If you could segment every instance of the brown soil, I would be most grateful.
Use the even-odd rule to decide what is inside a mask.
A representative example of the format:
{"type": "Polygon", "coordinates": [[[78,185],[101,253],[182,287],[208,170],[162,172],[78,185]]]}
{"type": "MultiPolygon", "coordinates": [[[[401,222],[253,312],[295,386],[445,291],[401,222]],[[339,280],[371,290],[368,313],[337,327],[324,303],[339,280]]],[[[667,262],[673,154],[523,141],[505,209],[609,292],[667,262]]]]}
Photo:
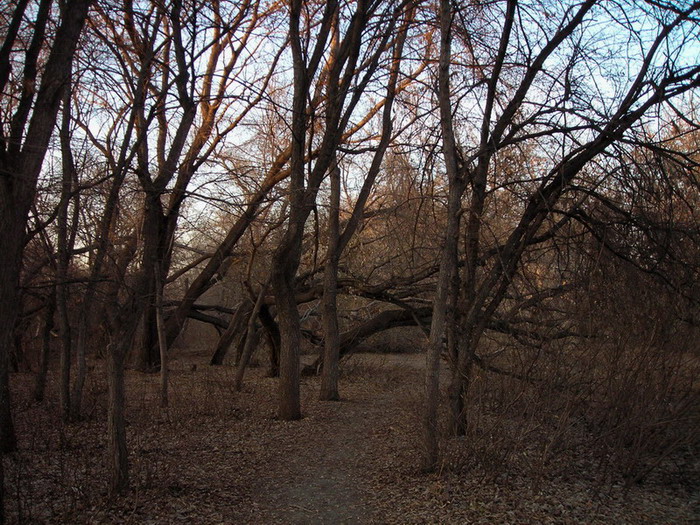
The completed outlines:
{"type": "Polygon", "coordinates": [[[445,456],[449,459],[441,473],[426,475],[419,472],[419,417],[422,357],[361,355],[345,362],[341,402],[317,402],[318,380],[304,379],[303,420],[288,423],[275,419],[276,382],[254,368],[247,377],[243,393],[232,392],[233,369],[225,367],[191,369],[192,360],[182,359],[173,364],[171,408],[158,409],[158,377],[134,373],[128,375],[131,490],[128,495],[111,501],[106,495],[105,444],[105,396],[103,383],[93,378],[88,395],[87,420],[64,428],[57,420],[54,402],[38,405],[29,402],[30,375],[13,376],[20,452],[5,458],[6,504],[10,522],[39,523],[419,523],[700,523],[700,501],[697,480],[674,481],[667,478],[629,487],[614,478],[586,470],[586,458],[562,456],[554,466],[527,469],[515,450],[500,458],[471,458],[464,440],[450,440],[445,456]]]}

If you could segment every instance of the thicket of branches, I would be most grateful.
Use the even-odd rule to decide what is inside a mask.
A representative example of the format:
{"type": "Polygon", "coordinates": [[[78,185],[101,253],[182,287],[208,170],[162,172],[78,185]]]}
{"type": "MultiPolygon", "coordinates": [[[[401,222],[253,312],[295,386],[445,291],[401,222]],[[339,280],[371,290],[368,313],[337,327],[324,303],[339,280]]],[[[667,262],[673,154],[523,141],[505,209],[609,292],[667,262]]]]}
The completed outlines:
{"type": "Polygon", "coordinates": [[[15,370],[36,371],[36,402],[42,401],[53,352],[60,354],[60,408],[65,423],[80,420],[88,362],[104,358],[109,378],[109,455],[114,493],[128,488],[124,395],[124,368],[162,373],[162,405],[168,403],[168,357],[188,318],[213,324],[220,334],[211,361],[220,365],[229,347],[237,347],[237,389],[253,351],[266,349],[271,375],[279,375],[279,417],[300,418],[300,352],[307,346],[316,352],[322,399],[339,399],[339,359],[376,332],[400,326],[418,326],[423,334],[415,347],[427,350],[423,468],[440,465],[440,362],[448,375],[446,434],[478,434],[483,414],[476,409],[484,381],[501,382],[514,399],[560,397],[566,420],[597,427],[634,478],[656,463],[633,461],[626,439],[643,436],[634,453],[671,454],[672,443],[665,429],[639,428],[645,416],[684,424],[684,444],[697,444],[697,328],[700,321],[698,191],[700,133],[697,106],[700,3],[650,0],[552,2],[548,0],[458,1],[359,0],[351,2],[160,1],[17,1],[0,7],[3,42],[0,52],[0,233],[0,441],[5,454],[17,449],[8,376],[15,370]],[[211,289],[227,289],[226,303],[212,301],[211,289]]]}

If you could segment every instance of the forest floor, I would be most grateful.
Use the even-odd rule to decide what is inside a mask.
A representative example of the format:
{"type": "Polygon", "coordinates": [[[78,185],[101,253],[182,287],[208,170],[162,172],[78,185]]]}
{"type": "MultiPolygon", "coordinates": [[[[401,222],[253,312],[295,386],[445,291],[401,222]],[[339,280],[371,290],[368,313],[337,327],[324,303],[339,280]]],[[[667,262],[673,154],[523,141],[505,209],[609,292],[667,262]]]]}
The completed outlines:
{"type": "MultiPolygon", "coordinates": [[[[460,439],[452,439],[445,453],[450,459],[440,472],[428,475],[419,472],[420,404],[423,380],[421,355],[360,355],[344,362],[340,402],[317,402],[318,378],[303,378],[303,419],[294,423],[276,420],[276,380],[264,377],[262,369],[250,369],[242,393],[232,392],[234,369],[227,367],[192,366],[193,361],[181,357],[172,364],[170,407],[158,408],[158,376],[128,372],[128,432],[132,486],[126,497],[107,498],[106,443],[106,396],[103,381],[92,378],[87,397],[87,419],[71,426],[61,426],[53,400],[40,405],[30,402],[31,375],[16,374],[13,380],[20,451],[5,458],[6,506],[10,523],[223,523],[242,524],[299,523],[319,524],[366,523],[630,523],[700,523],[700,480],[663,477],[628,486],[614,476],[597,475],[587,458],[561,456],[553,465],[520,469],[515,450],[487,460],[470,456],[460,439]]],[[[50,385],[49,398],[54,399],[55,385],[50,385]]]]}

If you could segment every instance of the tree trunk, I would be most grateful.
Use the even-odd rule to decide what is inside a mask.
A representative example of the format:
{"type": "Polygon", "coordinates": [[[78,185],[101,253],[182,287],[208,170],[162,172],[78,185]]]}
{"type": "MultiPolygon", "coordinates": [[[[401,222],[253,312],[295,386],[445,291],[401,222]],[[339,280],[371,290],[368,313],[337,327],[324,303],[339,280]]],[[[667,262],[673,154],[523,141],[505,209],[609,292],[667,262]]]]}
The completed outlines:
{"type": "MultiPolygon", "coordinates": [[[[300,357],[301,329],[293,285],[293,277],[283,270],[274,271],[272,284],[274,288],[278,310],[279,323],[281,340],[280,357],[279,402],[279,418],[283,420],[297,420],[301,418],[300,394],[300,357]]],[[[278,259],[278,265],[282,263],[278,259]]]]}
{"type": "Polygon", "coordinates": [[[452,15],[450,0],[441,0],[440,7],[441,40],[439,70],[439,102],[444,155],[449,183],[449,189],[446,233],[443,246],[437,286],[433,307],[428,351],[426,357],[425,402],[423,428],[424,454],[422,464],[425,471],[432,471],[437,467],[439,459],[438,423],[439,394],[440,356],[444,347],[448,303],[450,297],[455,291],[450,289],[457,270],[458,256],[458,241],[460,218],[461,200],[465,187],[464,175],[459,169],[452,119],[452,110],[450,99],[451,25],[452,15]]]}
{"type": "Polygon", "coordinates": [[[3,248],[6,258],[4,264],[0,264],[0,324],[3,328],[0,332],[0,451],[5,452],[12,452],[16,450],[17,444],[11,410],[11,399],[9,385],[9,374],[10,358],[14,345],[14,327],[16,322],[19,303],[19,270],[21,266],[21,255],[24,233],[24,222],[17,221],[15,217],[6,217],[13,215],[15,204],[6,201],[0,195],[0,236],[3,240],[3,248]]]}
{"type": "Polygon", "coordinates": [[[2,454],[0,454],[0,525],[3,525],[5,522],[5,507],[4,503],[5,499],[4,494],[4,458],[2,454]]]}
{"type": "MultiPolygon", "coordinates": [[[[63,90],[70,74],[73,57],[91,2],[90,0],[76,0],[66,6],[52,47],[45,64],[33,111],[27,127],[24,141],[10,144],[10,155],[3,154],[0,163],[0,238],[3,242],[4,264],[0,265],[0,326],[4,327],[0,335],[0,448],[6,452],[16,449],[16,439],[11,416],[8,367],[13,338],[12,329],[15,325],[19,306],[19,286],[27,216],[35,195],[36,186],[50,139],[54,128],[63,90]]],[[[17,121],[23,128],[28,114],[16,113],[17,121]]],[[[23,91],[22,98],[28,95],[30,105],[34,94],[34,88],[23,91]]],[[[33,86],[32,81],[24,86],[33,86]]],[[[3,143],[3,152],[8,144],[3,143]]]]}
{"type": "Polygon", "coordinates": [[[452,377],[448,388],[449,410],[449,426],[450,434],[454,436],[460,436],[465,435],[467,428],[466,407],[467,395],[471,370],[473,348],[470,341],[470,333],[462,334],[464,344],[458,344],[458,360],[453,369],[452,377]]]}
{"type": "MultiPolygon", "coordinates": [[[[132,298],[122,307],[120,329],[110,345],[108,356],[108,451],[110,467],[110,477],[109,490],[112,495],[124,494],[129,488],[129,469],[126,437],[125,363],[126,357],[133,343],[137,325],[142,313],[143,304],[138,296],[132,298]]],[[[141,275],[142,286],[146,276],[141,275]]]]}
{"type": "Polygon", "coordinates": [[[446,333],[446,320],[448,316],[448,306],[450,296],[456,293],[453,283],[453,276],[457,273],[458,255],[459,211],[461,207],[461,195],[464,189],[464,184],[460,181],[455,181],[450,187],[448,201],[448,220],[442,253],[441,264],[433,307],[428,350],[426,356],[425,401],[423,428],[424,449],[423,470],[432,471],[437,467],[439,459],[438,426],[438,414],[440,394],[439,388],[440,368],[440,357],[444,347],[444,341],[446,333]]]}
{"type": "Polygon", "coordinates": [[[214,353],[210,361],[210,365],[222,365],[226,355],[237,334],[239,334],[242,328],[244,318],[250,307],[250,303],[246,300],[240,304],[231,318],[225,331],[220,336],[214,353]]]}
{"type": "Polygon", "coordinates": [[[279,328],[272,315],[269,308],[266,304],[263,304],[260,310],[259,317],[262,324],[266,331],[269,348],[269,356],[268,371],[267,373],[269,377],[279,377],[279,361],[281,340],[279,328]]]}
{"type": "Polygon", "coordinates": [[[39,403],[44,400],[45,389],[49,365],[52,331],[54,327],[54,317],[56,309],[55,287],[48,299],[44,321],[44,327],[42,337],[42,348],[40,357],[39,368],[36,378],[34,393],[34,400],[39,403]]]}
{"type": "Polygon", "coordinates": [[[240,391],[246,367],[248,366],[252,354],[260,339],[260,333],[256,328],[256,320],[262,306],[267,289],[268,283],[262,286],[249,317],[243,350],[237,364],[236,374],[234,382],[234,391],[240,391]]]}
{"type": "Polygon", "coordinates": [[[145,372],[155,372],[159,370],[160,362],[159,338],[157,324],[157,310],[156,306],[157,284],[154,276],[159,272],[166,275],[162,268],[156,269],[164,260],[166,248],[163,244],[165,243],[166,226],[159,194],[148,192],[145,198],[144,221],[142,230],[143,246],[143,255],[142,262],[144,274],[149,277],[144,284],[144,288],[141,299],[144,303],[143,314],[141,322],[142,329],[139,342],[136,348],[137,353],[136,360],[137,368],[145,372]]]}
{"type": "Polygon", "coordinates": [[[337,289],[339,258],[339,218],[340,196],[340,168],[335,159],[331,172],[331,198],[329,216],[328,247],[324,272],[324,288],[322,302],[322,314],[324,334],[324,354],[319,399],[324,400],[339,400],[338,382],[339,370],[339,354],[340,338],[337,311],[337,289]]]}
{"type": "Polygon", "coordinates": [[[279,393],[279,417],[283,420],[296,420],[301,418],[300,393],[300,360],[301,328],[294,290],[296,275],[300,259],[304,225],[308,216],[308,205],[305,201],[305,155],[307,119],[306,110],[306,102],[309,79],[302,46],[302,40],[299,33],[302,5],[301,0],[292,0],[290,10],[289,31],[294,73],[292,120],[291,128],[292,136],[292,147],[290,163],[290,183],[289,192],[290,212],[286,231],[275,253],[272,274],[272,284],[276,301],[281,339],[279,393]]]}
{"type": "Polygon", "coordinates": [[[70,145],[70,124],[71,84],[69,80],[66,86],[63,101],[62,121],[59,135],[60,139],[62,163],[62,174],[61,195],[57,215],[56,300],[60,346],[61,350],[60,359],[60,404],[62,421],[69,422],[71,415],[70,383],[71,377],[71,354],[72,346],[71,329],[68,314],[68,269],[70,261],[71,240],[68,234],[68,212],[75,175],[75,166],[70,145]]]}
{"type": "Polygon", "coordinates": [[[159,267],[156,263],[154,277],[156,285],[156,307],[158,340],[160,356],[161,388],[161,398],[160,405],[163,409],[169,405],[168,393],[168,357],[167,353],[168,349],[163,316],[163,282],[159,271],[159,267]]]}

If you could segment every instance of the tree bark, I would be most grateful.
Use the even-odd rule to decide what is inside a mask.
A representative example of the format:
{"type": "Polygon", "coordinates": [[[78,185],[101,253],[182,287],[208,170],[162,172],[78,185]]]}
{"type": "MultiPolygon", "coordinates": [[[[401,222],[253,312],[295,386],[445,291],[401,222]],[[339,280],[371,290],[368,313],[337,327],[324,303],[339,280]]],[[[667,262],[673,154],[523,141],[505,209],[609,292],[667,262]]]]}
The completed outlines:
{"type": "Polygon", "coordinates": [[[42,338],[42,348],[41,352],[38,372],[36,376],[34,395],[34,400],[39,403],[43,401],[45,392],[50,356],[52,332],[54,328],[54,317],[56,309],[56,297],[54,288],[48,299],[44,319],[44,326],[42,338]]]}
{"type": "Polygon", "coordinates": [[[158,283],[155,282],[155,275],[166,275],[168,270],[163,268],[163,260],[167,258],[166,219],[163,213],[160,192],[147,190],[144,205],[144,218],[142,231],[143,245],[142,270],[149,277],[145,282],[140,294],[144,303],[140,341],[136,346],[137,355],[136,364],[137,368],[144,372],[157,372],[160,367],[159,335],[157,324],[157,318],[158,314],[156,304],[158,283]]]}
{"type": "Polygon", "coordinates": [[[72,341],[68,310],[68,269],[70,261],[71,243],[71,238],[68,233],[68,212],[75,175],[75,165],[70,144],[70,124],[71,84],[70,79],[66,85],[63,100],[63,107],[60,137],[62,168],[61,194],[57,216],[56,305],[61,353],[60,362],[60,398],[61,416],[64,422],[69,422],[71,417],[71,401],[70,394],[72,341]]]}
{"type": "Polygon", "coordinates": [[[340,338],[337,311],[337,295],[339,255],[340,168],[335,158],[331,171],[331,187],[328,235],[328,245],[324,275],[324,288],[322,300],[322,315],[324,339],[324,354],[319,399],[328,401],[339,400],[338,384],[339,368],[339,354],[340,338]]]}
{"type": "Polygon", "coordinates": [[[259,317],[262,324],[266,331],[269,347],[268,377],[279,377],[279,361],[281,340],[279,328],[272,315],[269,308],[266,304],[263,304],[260,310],[259,317]]]}
{"type": "Polygon", "coordinates": [[[450,84],[451,44],[452,36],[452,10],[450,0],[440,0],[440,22],[441,34],[439,64],[438,95],[441,128],[443,141],[443,152],[449,184],[447,223],[433,308],[428,350],[426,357],[425,402],[423,425],[423,436],[424,446],[422,466],[425,471],[432,471],[439,465],[439,439],[438,425],[440,358],[444,345],[449,299],[456,291],[451,288],[458,263],[458,242],[461,206],[461,201],[466,185],[465,174],[459,165],[453,126],[450,84]]]}
{"type": "MultiPolygon", "coordinates": [[[[12,345],[12,328],[16,321],[19,304],[19,286],[27,216],[35,195],[36,186],[52,132],[55,124],[62,93],[70,74],[73,57],[91,2],[90,0],[77,0],[67,5],[46,63],[25,137],[20,149],[20,143],[2,144],[0,159],[0,236],[5,254],[5,264],[0,265],[0,326],[5,327],[0,336],[0,448],[6,452],[16,449],[16,439],[11,415],[8,366],[12,345]],[[7,156],[8,148],[12,154],[7,156]]],[[[18,128],[24,128],[25,116],[17,114],[13,118],[13,129],[16,119],[19,124],[18,128]]]]}
{"type": "Polygon", "coordinates": [[[5,522],[5,504],[4,506],[5,499],[4,494],[5,490],[4,475],[4,456],[0,453],[0,525],[3,525],[5,522]]]}
{"type": "Polygon", "coordinates": [[[168,366],[168,349],[164,323],[163,310],[163,282],[159,270],[159,265],[156,264],[154,278],[156,285],[156,319],[158,335],[158,340],[160,356],[161,392],[160,406],[163,408],[167,407],[169,403],[168,392],[168,377],[169,373],[168,366]]]}
{"type": "Polygon", "coordinates": [[[239,334],[243,325],[243,320],[250,307],[250,303],[246,300],[240,304],[231,318],[225,331],[220,336],[213,355],[210,361],[210,365],[222,365],[225,357],[231,345],[237,334],[239,334]]]}
{"type": "Polygon", "coordinates": [[[246,367],[248,366],[251,357],[256,346],[260,339],[260,333],[256,328],[256,320],[263,304],[265,293],[268,287],[268,283],[262,286],[248,320],[244,346],[241,356],[237,364],[234,386],[234,391],[240,391],[246,367]]]}
{"type": "MultiPolygon", "coordinates": [[[[136,292],[121,306],[116,324],[119,328],[109,346],[107,369],[108,375],[108,452],[110,467],[109,491],[111,495],[120,495],[126,493],[129,487],[129,467],[126,434],[125,360],[134,342],[136,329],[143,313],[144,303],[136,292]]],[[[144,286],[143,281],[150,279],[142,272],[137,279],[141,282],[134,287],[138,290],[144,286]]]]}
{"type": "MultiPolygon", "coordinates": [[[[275,293],[277,305],[281,340],[280,357],[279,398],[279,417],[283,420],[296,420],[301,418],[300,393],[300,347],[301,341],[300,322],[294,292],[294,271],[283,267],[273,273],[272,283],[275,293]]],[[[285,264],[281,260],[285,257],[279,257],[276,262],[280,267],[285,264]]]]}
{"type": "Polygon", "coordinates": [[[301,0],[292,0],[290,8],[289,35],[292,54],[294,77],[292,119],[291,129],[292,135],[292,147],[290,163],[290,211],[287,229],[274,255],[272,278],[272,286],[276,299],[281,339],[279,393],[279,418],[285,420],[296,420],[301,418],[300,393],[300,350],[301,338],[299,314],[297,308],[294,289],[296,274],[300,259],[304,226],[308,213],[308,207],[304,201],[305,194],[304,151],[306,144],[306,128],[307,124],[306,103],[309,80],[301,38],[299,33],[302,5],[301,0]]]}

